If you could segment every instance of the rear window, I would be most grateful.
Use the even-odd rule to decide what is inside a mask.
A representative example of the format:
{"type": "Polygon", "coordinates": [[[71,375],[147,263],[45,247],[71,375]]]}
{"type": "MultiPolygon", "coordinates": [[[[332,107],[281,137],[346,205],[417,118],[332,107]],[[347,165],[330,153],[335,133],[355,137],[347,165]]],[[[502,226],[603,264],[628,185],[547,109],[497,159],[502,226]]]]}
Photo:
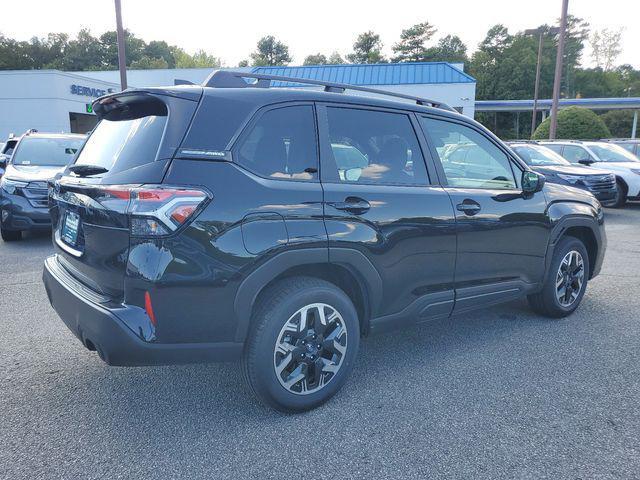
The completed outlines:
{"type": "Polygon", "coordinates": [[[11,162],[15,165],[48,166],[64,166],[70,163],[84,142],[84,138],[50,138],[26,137],[21,140],[11,162]]]}
{"type": "Polygon", "coordinates": [[[165,128],[167,120],[167,116],[157,116],[153,115],[127,120],[110,120],[102,119],[89,137],[76,162],[77,166],[83,164],[100,166],[112,173],[126,170],[155,161],[165,128]]]}

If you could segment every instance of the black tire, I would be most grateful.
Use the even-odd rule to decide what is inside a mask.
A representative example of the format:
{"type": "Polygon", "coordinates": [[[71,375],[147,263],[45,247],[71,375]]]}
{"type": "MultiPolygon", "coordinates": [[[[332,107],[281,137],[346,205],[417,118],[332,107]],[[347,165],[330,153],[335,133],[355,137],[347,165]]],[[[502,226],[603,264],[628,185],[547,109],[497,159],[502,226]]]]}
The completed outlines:
{"type": "MultiPolygon", "coordinates": [[[[261,295],[255,308],[251,327],[248,333],[242,363],[245,379],[256,396],[266,405],[283,412],[301,412],[317,407],[333,396],[343,385],[353,367],[359,344],[360,331],[357,313],[352,303],[346,294],[334,285],[321,279],[309,277],[292,277],[280,281],[261,295]],[[340,314],[337,321],[345,327],[346,333],[342,338],[346,348],[341,356],[341,362],[335,373],[324,372],[324,367],[318,371],[321,378],[330,377],[326,382],[318,383],[315,392],[310,389],[305,393],[296,393],[289,390],[281,383],[276,372],[276,362],[279,355],[285,355],[276,351],[276,344],[282,337],[285,326],[300,309],[313,304],[325,304],[340,314]]],[[[312,354],[307,356],[307,362],[311,358],[321,359],[312,354]]],[[[293,388],[301,388],[301,382],[297,382],[293,388]]],[[[286,369],[280,378],[287,377],[286,369]]],[[[291,363],[301,365],[303,360],[291,363]]],[[[315,325],[314,319],[306,324],[315,325]]],[[[322,355],[333,355],[327,351],[322,355]]],[[[307,386],[307,377],[303,383],[307,386]]],[[[298,344],[304,341],[297,339],[298,344]]]]}
{"type": "Polygon", "coordinates": [[[6,242],[17,241],[22,239],[22,232],[20,231],[15,231],[7,230],[0,228],[0,235],[2,239],[6,242]]]}
{"type": "Polygon", "coordinates": [[[590,268],[587,250],[582,241],[574,237],[566,236],[559,241],[554,251],[553,257],[548,272],[547,270],[543,288],[539,293],[533,294],[528,296],[528,300],[531,307],[534,311],[542,315],[553,318],[561,318],[570,315],[580,304],[586,290],[590,268]],[[566,255],[573,251],[579,253],[582,258],[583,266],[583,280],[579,291],[575,299],[570,305],[566,306],[561,304],[556,294],[556,281],[560,266],[566,255]]]}
{"type": "Polygon", "coordinates": [[[611,204],[611,208],[620,208],[624,207],[627,201],[627,189],[624,183],[619,179],[616,182],[616,195],[614,200],[611,204]]]}

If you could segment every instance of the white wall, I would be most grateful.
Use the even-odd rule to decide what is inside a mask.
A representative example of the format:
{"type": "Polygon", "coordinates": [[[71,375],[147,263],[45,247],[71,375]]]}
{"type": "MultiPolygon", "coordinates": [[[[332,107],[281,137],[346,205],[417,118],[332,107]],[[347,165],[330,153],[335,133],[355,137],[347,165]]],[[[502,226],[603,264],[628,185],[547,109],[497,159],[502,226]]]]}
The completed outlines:
{"type": "Polygon", "coordinates": [[[0,138],[3,142],[11,132],[18,135],[31,128],[44,132],[70,132],[69,112],[86,113],[86,104],[92,102],[94,98],[85,94],[77,95],[71,93],[71,85],[75,85],[107,91],[109,89],[119,89],[116,84],[108,83],[64,72],[49,70],[38,70],[34,71],[0,71],[0,138]]]}
{"type": "Polygon", "coordinates": [[[442,102],[454,107],[462,108],[462,113],[470,118],[474,118],[475,102],[475,83],[451,83],[447,84],[423,84],[401,85],[385,85],[377,87],[372,85],[372,87],[429,99],[442,102]]]}
{"type": "MultiPolygon", "coordinates": [[[[209,68],[195,68],[191,69],[163,69],[141,70],[127,70],[127,83],[129,87],[144,87],[169,86],[174,85],[174,79],[187,80],[196,84],[201,84],[211,73],[215,69],[209,68]]],[[[119,84],[120,80],[119,71],[116,70],[112,71],[98,71],[72,72],[76,74],[98,80],[119,84]]]]}

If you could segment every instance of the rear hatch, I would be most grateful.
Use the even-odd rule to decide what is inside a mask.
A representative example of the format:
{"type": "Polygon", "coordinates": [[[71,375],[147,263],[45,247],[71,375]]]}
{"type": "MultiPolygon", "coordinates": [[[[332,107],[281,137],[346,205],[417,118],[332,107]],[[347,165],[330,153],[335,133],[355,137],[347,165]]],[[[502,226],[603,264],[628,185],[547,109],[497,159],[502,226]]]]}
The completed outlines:
{"type": "MultiPolygon", "coordinates": [[[[202,92],[200,87],[178,87],[171,89],[134,90],[101,98],[94,103],[94,110],[100,120],[77,157],[76,161],[57,178],[50,189],[50,202],[54,238],[59,260],[67,271],[90,288],[112,299],[122,299],[132,226],[131,210],[135,209],[146,212],[145,205],[155,205],[181,194],[168,190],[158,191],[166,170],[191,122],[202,92]],[[143,200],[142,206],[133,200],[139,198],[143,200]]],[[[142,218],[142,228],[154,229],[152,219],[142,218]]],[[[169,230],[160,224],[156,228],[156,232],[165,233],[169,230]]]]}

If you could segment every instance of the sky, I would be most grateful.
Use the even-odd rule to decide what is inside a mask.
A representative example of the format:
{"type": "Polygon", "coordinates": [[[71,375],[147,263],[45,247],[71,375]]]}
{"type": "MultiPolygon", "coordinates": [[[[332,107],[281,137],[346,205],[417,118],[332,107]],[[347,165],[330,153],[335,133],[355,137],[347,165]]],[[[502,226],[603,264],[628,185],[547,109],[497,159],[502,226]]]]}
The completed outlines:
{"type": "MultiPolygon", "coordinates": [[[[560,17],[561,0],[414,0],[370,1],[333,0],[286,2],[243,0],[230,1],[202,0],[122,0],[124,26],[145,41],[163,40],[181,47],[191,53],[200,48],[222,59],[224,66],[234,66],[243,59],[248,59],[260,37],[272,34],[289,46],[294,64],[301,64],[306,55],[319,52],[328,55],[335,50],[344,55],[348,53],[357,35],[371,29],[380,35],[384,44],[384,53],[389,55],[403,28],[426,20],[438,28],[435,39],[448,34],[457,34],[473,52],[492,24],[503,23],[513,33],[545,23],[552,24],[560,17]]],[[[29,0],[28,10],[12,9],[10,17],[0,15],[0,32],[7,36],[23,40],[53,32],[64,32],[74,36],[81,28],[89,28],[95,36],[115,28],[114,0],[29,0]]],[[[594,29],[623,29],[622,52],[617,63],[628,63],[640,69],[640,3],[636,0],[569,0],[569,13],[586,19],[594,29]]],[[[592,66],[588,47],[582,64],[587,67],[592,66]]]]}

